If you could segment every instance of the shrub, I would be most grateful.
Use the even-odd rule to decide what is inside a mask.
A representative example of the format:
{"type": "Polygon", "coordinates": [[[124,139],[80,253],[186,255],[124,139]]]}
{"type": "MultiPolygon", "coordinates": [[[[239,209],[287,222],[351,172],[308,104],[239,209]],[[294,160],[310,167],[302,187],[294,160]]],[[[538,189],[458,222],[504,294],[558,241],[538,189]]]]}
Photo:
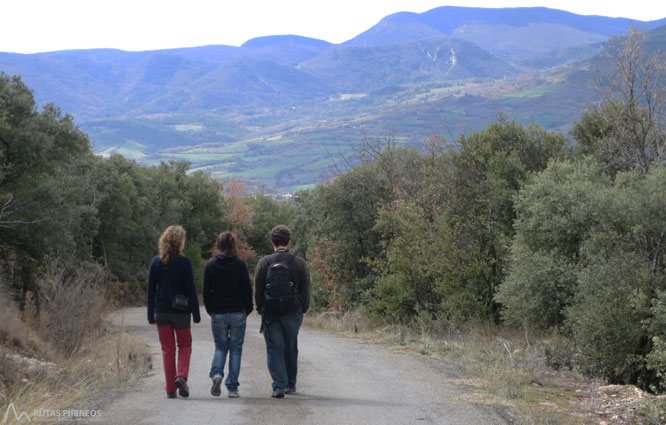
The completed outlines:
{"type": "Polygon", "coordinates": [[[26,348],[29,341],[29,333],[25,325],[20,319],[20,313],[18,308],[4,293],[0,292],[0,345],[12,347],[26,348]]]}
{"type": "Polygon", "coordinates": [[[662,292],[666,289],[666,230],[666,166],[654,166],[647,175],[635,171],[616,174],[614,183],[604,177],[593,163],[554,163],[519,194],[518,205],[517,234],[513,241],[511,272],[495,298],[505,306],[504,317],[511,322],[564,329],[572,340],[579,355],[577,365],[585,372],[604,377],[617,384],[635,384],[644,389],[660,392],[666,390],[666,357],[662,341],[666,339],[666,310],[662,292]]]}
{"type": "Polygon", "coordinates": [[[645,350],[646,340],[643,322],[647,318],[649,310],[649,300],[645,293],[650,277],[643,259],[627,249],[624,239],[619,235],[600,234],[595,236],[586,246],[584,254],[590,263],[585,265],[580,275],[578,290],[574,302],[567,311],[568,325],[580,351],[582,364],[587,372],[607,377],[612,383],[641,383],[644,364],[641,354],[645,350]]]}
{"type": "Polygon", "coordinates": [[[516,202],[517,218],[514,226],[516,231],[511,250],[509,272],[503,284],[496,293],[495,300],[504,306],[502,317],[513,324],[544,328],[561,326],[565,320],[564,309],[570,305],[577,283],[577,272],[581,244],[604,217],[607,201],[602,195],[609,190],[611,183],[603,174],[599,165],[593,162],[565,162],[552,162],[545,171],[533,178],[531,182],[519,192],[516,202]]]}
{"type": "Polygon", "coordinates": [[[101,331],[105,306],[104,287],[106,276],[101,267],[96,265],[60,266],[52,263],[39,279],[40,319],[40,329],[43,339],[51,344],[58,353],[68,356],[76,352],[80,347],[86,337],[101,331]]]}

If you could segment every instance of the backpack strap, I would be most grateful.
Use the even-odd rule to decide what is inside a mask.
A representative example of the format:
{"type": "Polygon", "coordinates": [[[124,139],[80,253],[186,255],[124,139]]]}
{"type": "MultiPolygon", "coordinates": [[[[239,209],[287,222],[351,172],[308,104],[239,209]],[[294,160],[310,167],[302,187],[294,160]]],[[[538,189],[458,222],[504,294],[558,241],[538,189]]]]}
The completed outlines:
{"type": "MultiPolygon", "coordinates": [[[[268,255],[264,257],[264,259],[269,267],[273,264],[277,262],[274,258],[273,255],[268,255]]],[[[290,253],[287,253],[287,259],[283,262],[287,264],[289,266],[294,258],[296,256],[290,253]]]]}

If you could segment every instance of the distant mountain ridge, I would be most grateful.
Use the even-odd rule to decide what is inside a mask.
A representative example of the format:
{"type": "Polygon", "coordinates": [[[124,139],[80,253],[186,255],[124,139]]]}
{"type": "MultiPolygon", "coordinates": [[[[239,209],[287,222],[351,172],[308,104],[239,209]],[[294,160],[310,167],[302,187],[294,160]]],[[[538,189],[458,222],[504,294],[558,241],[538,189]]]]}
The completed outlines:
{"type": "Polygon", "coordinates": [[[251,39],[241,45],[242,48],[260,48],[271,47],[281,45],[312,47],[328,47],[333,44],[326,41],[313,38],[295,35],[276,35],[274,36],[264,36],[251,39]]]}
{"type": "Polygon", "coordinates": [[[111,49],[74,50],[33,54],[0,53],[0,73],[20,75],[33,90],[37,104],[53,102],[72,115],[90,136],[96,152],[107,154],[116,152],[150,164],[171,158],[191,161],[194,167],[224,178],[238,176],[289,190],[318,181],[332,154],[330,143],[347,150],[349,140],[358,138],[363,124],[373,131],[401,132],[403,142],[417,144],[426,136],[442,132],[444,123],[477,128],[495,119],[499,111],[527,122],[536,121],[551,129],[562,129],[571,124],[590,96],[582,84],[586,77],[582,62],[596,55],[608,37],[623,34],[633,24],[649,29],[647,43],[658,48],[666,43],[666,20],[643,22],[597,16],[585,16],[544,8],[485,9],[444,6],[420,14],[403,12],[385,17],[376,25],[341,45],[298,35],[280,35],[252,38],[239,47],[219,45],[134,52],[111,49]],[[281,166],[272,162],[276,155],[286,159],[281,166]]]}
{"type": "MultiPolygon", "coordinates": [[[[38,103],[54,102],[83,120],[155,113],[177,113],[210,110],[227,110],[234,107],[269,107],[284,106],[307,99],[325,99],[331,96],[377,90],[384,86],[427,83],[467,78],[504,78],[534,68],[548,67],[592,56],[608,36],[624,32],[632,23],[630,19],[579,15],[543,7],[495,9],[444,6],[422,13],[402,12],[387,16],[376,25],[345,43],[334,45],[325,41],[296,35],[282,35],[253,38],[239,47],[220,45],[138,52],[104,49],[62,51],[27,55],[0,53],[0,70],[8,74],[19,74],[34,90],[38,103]]],[[[666,20],[641,23],[651,28],[666,20]]]]}
{"type": "Polygon", "coordinates": [[[454,31],[462,27],[471,25],[523,27],[533,24],[553,24],[568,27],[588,33],[597,33],[607,37],[623,33],[633,24],[642,24],[649,30],[666,24],[666,17],[660,20],[645,22],[622,18],[614,18],[594,15],[586,16],[560,10],[541,7],[497,8],[483,8],[448,6],[442,6],[422,13],[400,12],[385,17],[374,26],[343,44],[361,46],[391,44],[442,35],[449,36],[454,35],[454,31]]]}
{"type": "Polygon", "coordinates": [[[624,33],[633,25],[645,26],[647,30],[666,24],[666,18],[648,22],[635,21],[627,18],[614,18],[599,16],[583,16],[564,11],[542,7],[492,9],[488,8],[472,8],[452,6],[443,6],[423,13],[401,12],[387,16],[373,27],[344,43],[353,46],[377,46],[404,43],[425,38],[441,36],[456,37],[476,44],[505,59],[524,59],[535,53],[542,53],[558,49],[575,47],[603,41],[611,36],[624,33]]]}

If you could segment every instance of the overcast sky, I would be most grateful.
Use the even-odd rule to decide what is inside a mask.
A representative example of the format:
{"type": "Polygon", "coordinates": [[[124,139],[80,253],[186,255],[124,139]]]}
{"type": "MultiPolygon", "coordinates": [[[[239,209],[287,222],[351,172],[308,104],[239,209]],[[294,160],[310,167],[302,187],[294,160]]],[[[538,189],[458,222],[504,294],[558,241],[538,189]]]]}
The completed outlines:
{"type": "Polygon", "coordinates": [[[341,43],[368,29],[385,16],[400,11],[423,12],[439,6],[450,5],[485,7],[510,7],[543,6],[565,10],[580,14],[630,18],[645,21],[666,18],[666,0],[601,1],[569,0],[481,0],[456,1],[436,0],[339,0],[322,2],[318,0],[52,0],[0,0],[1,23],[0,28],[0,51],[26,53],[71,49],[102,48],[116,48],[126,50],[147,50],[216,44],[239,45],[251,38],[266,35],[293,34],[323,39],[333,43],[341,43]]]}

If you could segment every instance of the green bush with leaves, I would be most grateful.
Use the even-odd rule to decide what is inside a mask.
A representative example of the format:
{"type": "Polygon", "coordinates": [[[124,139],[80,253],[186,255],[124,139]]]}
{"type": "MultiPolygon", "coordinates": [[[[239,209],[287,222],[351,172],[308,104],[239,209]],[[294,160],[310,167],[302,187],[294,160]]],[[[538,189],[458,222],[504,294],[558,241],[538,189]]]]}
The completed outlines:
{"type": "Polygon", "coordinates": [[[545,328],[562,326],[565,318],[564,309],[570,304],[576,289],[581,244],[602,219],[607,210],[600,198],[601,194],[609,189],[611,182],[597,163],[593,161],[570,162],[552,162],[547,169],[532,178],[516,197],[517,218],[514,225],[516,234],[512,242],[507,278],[496,293],[495,300],[503,305],[502,317],[508,322],[515,325],[545,328]]]}
{"type": "Polygon", "coordinates": [[[603,166],[594,161],[554,163],[521,191],[518,200],[517,234],[513,241],[511,271],[505,283],[498,292],[496,299],[505,306],[504,318],[516,324],[544,327],[559,327],[570,337],[579,355],[577,364],[583,371],[608,378],[611,382],[636,384],[645,389],[664,390],[664,365],[661,361],[666,323],[661,295],[666,288],[666,271],[664,267],[666,248],[666,166],[653,166],[645,176],[639,171],[619,172],[613,182],[602,172],[603,166]]]}
{"type": "Polygon", "coordinates": [[[567,325],[581,355],[580,364],[583,370],[595,375],[604,376],[614,383],[634,383],[645,387],[645,362],[643,355],[649,348],[643,321],[649,320],[649,292],[651,277],[644,260],[632,248],[625,235],[604,232],[592,235],[583,248],[583,260],[586,264],[582,266],[577,289],[573,302],[566,310],[567,325]]]}

